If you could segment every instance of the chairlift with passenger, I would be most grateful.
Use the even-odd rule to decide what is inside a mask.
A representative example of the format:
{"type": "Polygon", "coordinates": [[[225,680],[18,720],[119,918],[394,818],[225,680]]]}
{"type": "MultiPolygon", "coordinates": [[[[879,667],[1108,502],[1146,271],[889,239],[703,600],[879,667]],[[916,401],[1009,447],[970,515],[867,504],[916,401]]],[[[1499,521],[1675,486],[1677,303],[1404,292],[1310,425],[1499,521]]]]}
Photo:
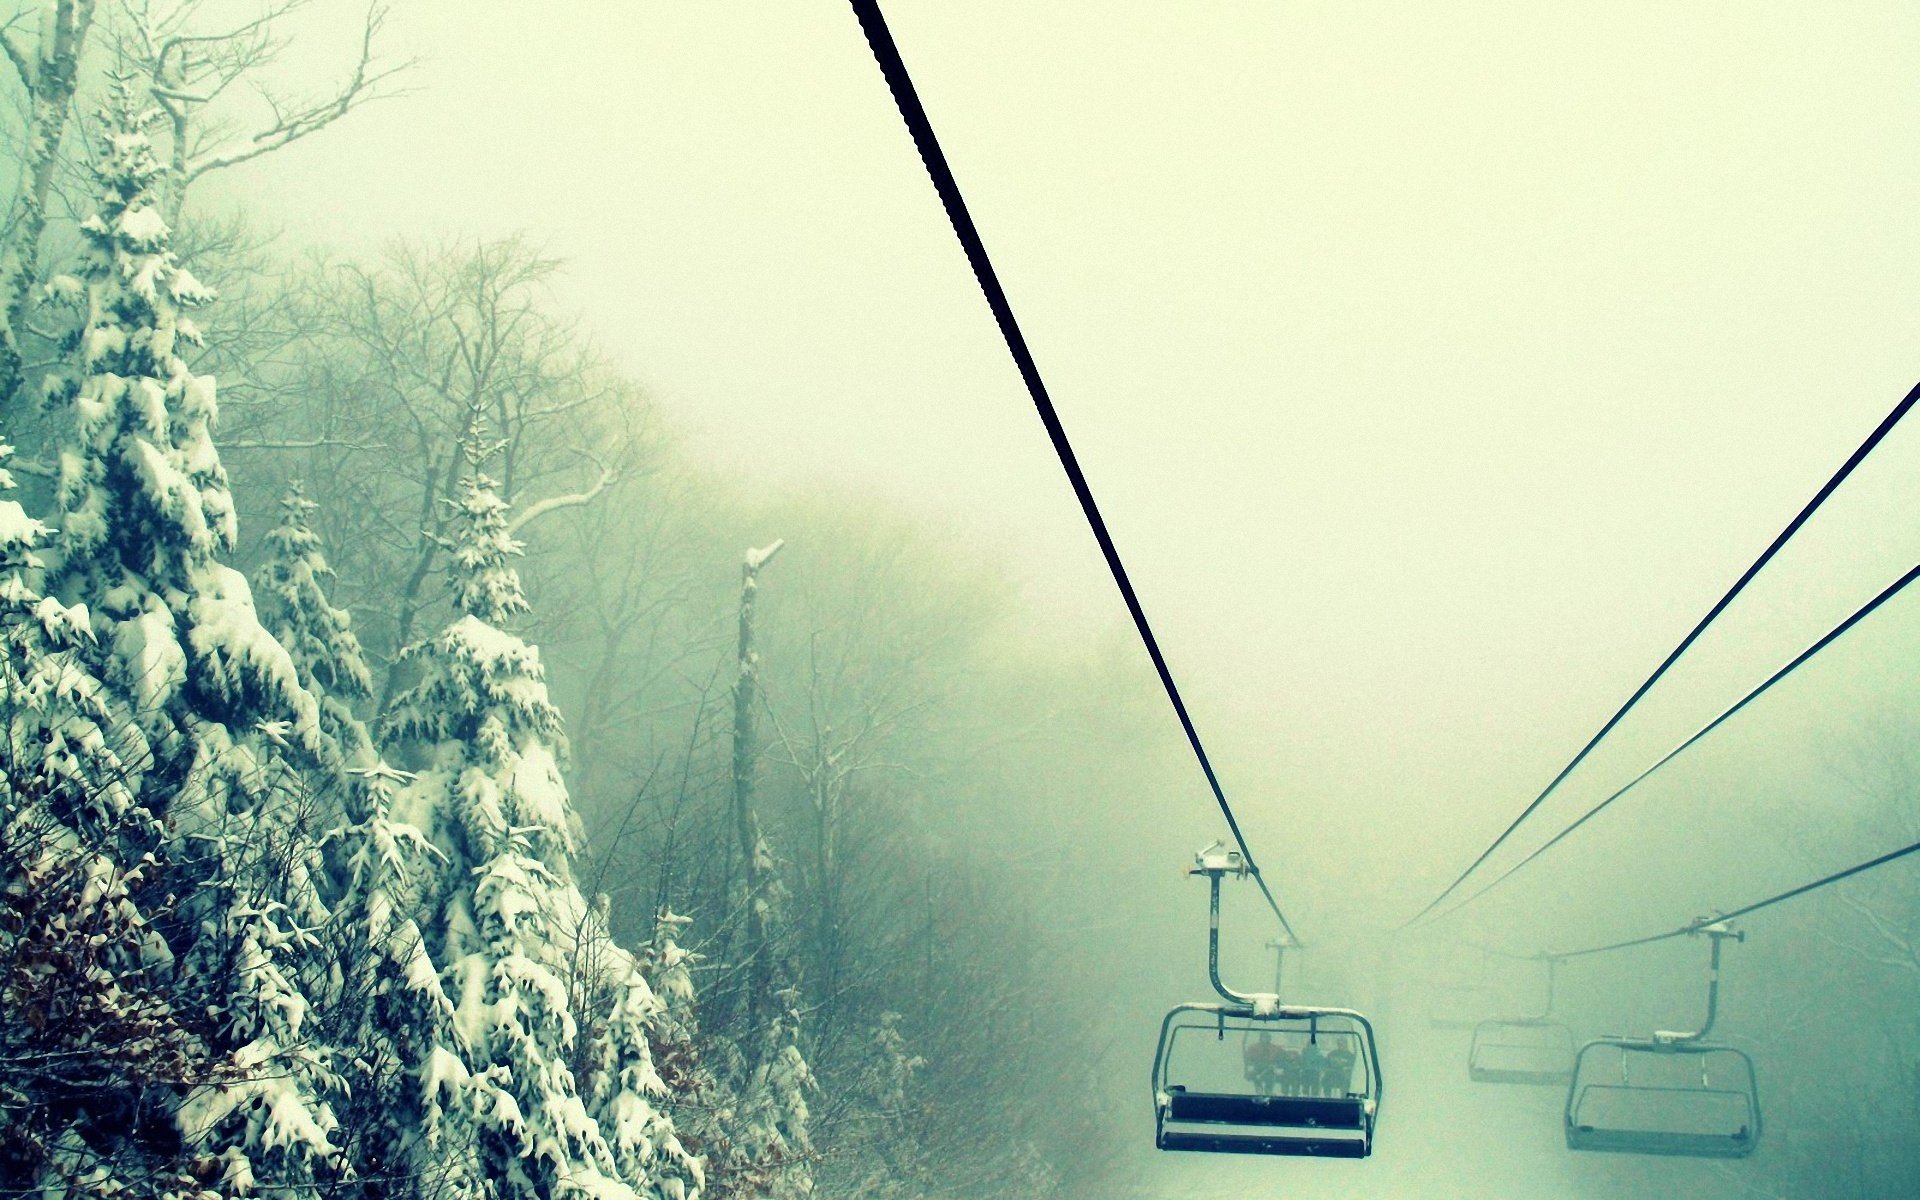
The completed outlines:
{"type": "Polygon", "coordinates": [[[1476,1025],[1469,1050],[1469,1077],[1475,1082],[1559,1087],[1569,1083],[1576,1049],[1571,1028],[1554,1018],[1555,987],[1560,958],[1546,955],[1545,999],[1540,1012],[1536,1015],[1485,1020],[1476,1025]]]}
{"type": "Polygon", "coordinates": [[[1165,1150],[1358,1158],[1369,1156],[1383,1087],[1373,1029],[1366,1017],[1351,1009],[1283,1004],[1278,993],[1239,993],[1224,986],[1219,973],[1220,888],[1223,876],[1248,874],[1243,857],[1216,844],[1199,853],[1189,874],[1207,876],[1210,888],[1209,973],[1214,990],[1226,1001],[1178,1004],[1163,1020],[1152,1076],[1157,1148],[1165,1150]]]}
{"type": "Polygon", "coordinates": [[[1657,1031],[1644,1039],[1610,1035],[1587,1042],[1576,1055],[1565,1111],[1565,1142],[1571,1150],[1714,1158],[1738,1158],[1752,1155],[1762,1130],[1760,1100],[1752,1058],[1739,1048],[1706,1040],[1716,1020],[1722,942],[1745,939],[1726,922],[1701,920],[1692,931],[1709,937],[1711,946],[1705,1021],[1696,1032],[1657,1031]]]}

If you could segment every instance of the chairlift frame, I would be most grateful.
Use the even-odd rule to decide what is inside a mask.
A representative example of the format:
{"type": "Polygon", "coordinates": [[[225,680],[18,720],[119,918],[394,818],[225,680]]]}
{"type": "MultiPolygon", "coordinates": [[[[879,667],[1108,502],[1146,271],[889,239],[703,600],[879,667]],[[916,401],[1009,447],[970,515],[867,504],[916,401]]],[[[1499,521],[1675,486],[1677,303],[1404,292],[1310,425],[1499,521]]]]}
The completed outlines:
{"type": "Polygon", "coordinates": [[[1656,1031],[1645,1039],[1612,1035],[1588,1041],[1576,1055],[1564,1113],[1566,1144],[1570,1150],[1707,1158],[1742,1158],[1752,1155],[1764,1127],[1757,1078],[1752,1057],[1737,1047],[1707,1039],[1717,1019],[1722,943],[1728,939],[1744,942],[1744,933],[1734,931],[1728,922],[1701,920],[1692,931],[1710,938],[1706,1017],[1697,1031],[1656,1031]],[[1639,1095],[1725,1097],[1738,1099],[1746,1120],[1737,1130],[1727,1134],[1680,1130],[1607,1127],[1580,1121],[1584,1109],[1594,1094],[1630,1093],[1639,1095]],[[1626,1065],[1634,1055],[1670,1056],[1698,1063],[1702,1082],[1699,1088],[1632,1083],[1626,1065]],[[1589,1056],[1611,1051],[1620,1056],[1620,1083],[1590,1083],[1589,1056]],[[1737,1068],[1735,1086],[1714,1087],[1711,1066],[1715,1061],[1731,1063],[1737,1068]]]}
{"type": "Polygon", "coordinates": [[[1565,1087],[1571,1082],[1576,1055],[1575,1040],[1569,1027],[1553,1017],[1560,957],[1543,956],[1546,972],[1544,1003],[1538,1015],[1488,1019],[1475,1025],[1468,1058],[1469,1078],[1477,1083],[1565,1087]],[[1519,1051],[1539,1058],[1533,1066],[1517,1066],[1502,1061],[1507,1051],[1519,1051]],[[1561,1065],[1547,1066],[1549,1056],[1561,1065]]]}
{"type": "MultiPolygon", "coordinates": [[[[1220,850],[1218,844],[1199,853],[1189,874],[1209,877],[1209,929],[1208,962],[1210,982],[1224,1002],[1193,1002],[1176,1005],[1163,1020],[1151,1074],[1156,1147],[1165,1150],[1352,1158],[1369,1157],[1384,1084],[1373,1026],[1364,1015],[1352,1009],[1282,1004],[1277,993],[1240,993],[1224,985],[1219,972],[1220,887],[1225,875],[1245,876],[1248,870],[1238,852],[1220,850]],[[1171,1081],[1171,1051],[1182,1014],[1211,1016],[1223,1038],[1230,1022],[1245,1033],[1271,1026],[1277,1032],[1296,1032],[1303,1023],[1310,1040],[1335,1033],[1320,1028],[1324,1021],[1358,1042],[1357,1062],[1364,1074],[1363,1091],[1340,1096],[1274,1095],[1244,1089],[1227,1092],[1191,1092],[1171,1081]]],[[[1286,943],[1275,943],[1277,985],[1286,943]]]]}

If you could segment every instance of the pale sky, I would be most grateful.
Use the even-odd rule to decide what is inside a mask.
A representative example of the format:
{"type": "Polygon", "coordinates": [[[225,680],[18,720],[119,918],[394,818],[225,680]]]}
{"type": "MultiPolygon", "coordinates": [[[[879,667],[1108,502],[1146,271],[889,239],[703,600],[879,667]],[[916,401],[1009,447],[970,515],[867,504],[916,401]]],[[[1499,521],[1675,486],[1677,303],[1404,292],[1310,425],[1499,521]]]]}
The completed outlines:
{"type": "MultiPolygon", "coordinates": [[[[1439,768],[1474,773],[1497,746],[1531,758],[1529,780],[1604,714],[1915,380],[1916,37],[1920,16],[1905,4],[1637,4],[896,3],[888,14],[1044,371],[1177,668],[1198,696],[1302,755],[1377,722],[1373,769],[1397,760],[1395,727],[1444,726],[1485,740],[1439,768]]],[[[235,179],[306,238],[356,249],[399,235],[474,238],[526,230],[571,262],[562,294],[718,462],[782,479],[843,481],[972,523],[1007,542],[1041,602],[1100,624],[1118,610],[1056,465],[848,10],[820,2],[589,6],[403,5],[394,18],[395,51],[423,53],[416,91],[235,179]]],[[[1920,452],[1903,434],[1728,626],[1769,664],[1913,559],[1914,523],[1884,511],[1920,452]]]]}
{"type": "MultiPolygon", "coordinates": [[[[893,0],[892,28],[1170,658],[1268,857],[1312,862],[1287,890],[1321,928],[1405,917],[1505,823],[1696,619],[1919,376],[1920,10],[1903,3],[1167,3],[1162,0],[893,0]],[[1359,919],[1337,902],[1356,873],[1370,880],[1359,919]]],[[[571,262],[561,293],[716,463],[779,481],[848,484],[954,520],[1004,545],[1052,628],[1097,631],[1121,617],[1104,569],[849,10],[832,1],[537,6],[413,1],[394,14],[395,49],[427,55],[413,96],[380,106],[232,181],[307,238],[360,250],[397,235],[478,238],[525,230],[571,262]]],[[[1589,802],[1920,558],[1912,492],[1920,428],[1900,430],[1595,765],[1589,802]]],[[[1817,710],[1876,703],[1905,684],[1916,601],[1856,636],[1851,662],[1767,719],[1811,738],[1817,710]]],[[[1682,788],[1617,834],[1620,847],[1697,820],[1682,788]]],[[[1215,830],[1197,774],[1193,794],[1167,801],[1192,834],[1163,849],[1169,865],[1215,830]]],[[[1755,866],[1753,894],[1805,869],[1755,866]]],[[[1661,892],[1648,915],[1698,898],[1661,892]]]]}

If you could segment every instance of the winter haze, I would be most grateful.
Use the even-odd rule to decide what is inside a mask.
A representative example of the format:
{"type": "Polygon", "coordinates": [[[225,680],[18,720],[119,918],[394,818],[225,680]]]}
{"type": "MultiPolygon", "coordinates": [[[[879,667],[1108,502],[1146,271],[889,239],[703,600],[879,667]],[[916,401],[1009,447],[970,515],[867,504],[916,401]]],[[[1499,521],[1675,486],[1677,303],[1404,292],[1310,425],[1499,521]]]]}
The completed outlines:
{"type": "MultiPolygon", "coordinates": [[[[1182,872],[1225,828],[851,11],[836,3],[523,6],[395,0],[355,92],[366,9],[14,0],[5,151],[12,511],[0,507],[9,662],[8,894],[54,896],[5,925],[0,1188],[131,1194],[948,1198],[1904,1196],[1920,1190],[1920,855],[1752,915],[1724,950],[1716,1038],[1753,1056],[1765,1131],[1744,1160],[1569,1152],[1565,1087],[1471,1081],[1472,1024],[1538,1012],[1545,972],[1524,956],[1632,939],[1750,903],[1920,839],[1920,602],[1904,592],[1539,859],[1457,913],[1404,929],[1532,800],[1918,381],[1920,16],[1903,5],[891,3],[886,15],[1247,838],[1305,947],[1286,957],[1282,999],[1362,1009],[1377,1025],[1386,1091],[1368,1161],[1156,1152],[1148,1072],[1165,1010],[1207,998],[1205,885],[1182,872]],[[108,971],[51,932],[93,920],[144,1008],[49,1009],[46,961],[108,971]],[[33,198],[53,46],[78,42],[72,116],[33,198]],[[32,1064],[98,1040],[156,1049],[77,1078],[32,1064]],[[313,127],[279,147],[274,123],[306,101],[313,127]],[[126,401],[114,380],[152,378],[161,410],[126,401]]],[[[1474,895],[1920,562],[1920,429],[1899,424],[1645,699],[1457,894],[1474,895]]],[[[1694,1028],[1705,1002],[1707,939],[1693,936],[1564,962],[1551,1023],[1574,1039],[1694,1028]]],[[[1274,923],[1249,882],[1227,884],[1222,974],[1245,991],[1272,985],[1274,923]]]]}

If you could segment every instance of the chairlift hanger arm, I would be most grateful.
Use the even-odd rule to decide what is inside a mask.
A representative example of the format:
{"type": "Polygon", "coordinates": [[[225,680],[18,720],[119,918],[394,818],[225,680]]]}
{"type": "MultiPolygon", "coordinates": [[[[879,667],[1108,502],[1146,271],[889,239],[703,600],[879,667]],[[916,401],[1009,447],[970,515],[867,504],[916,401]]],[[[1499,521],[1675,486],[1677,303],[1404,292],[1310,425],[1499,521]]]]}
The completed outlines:
{"type": "Polygon", "coordinates": [[[1209,787],[1251,874],[1288,938],[1298,940],[1259,869],[1162,652],[1081,467],[954,176],[876,0],[851,0],[851,5],[949,219],[1059,459],[1209,787]]]}
{"type": "Polygon", "coordinates": [[[1711,1032],[1716,1022],[1720,987],[1720,973],[1722,942],[1730,938],[1737,941],[1744,941],[1745,933],[1734,931],[1728,919],[1724,918],[1702,918],[1694,923],[1689,932],[1705,934],[1710,942],[1707,995],[1704,1019],[1698,1030],[1688,1032],[1656,1031],[1653,1041],[1666,1046],[1687,1045],[1703,1041],[1711,1032]]]}
{"type": "Polygon", "coordinates": [[[1557,978],[1561,959],[1556,956],[1542,956],[1546,968],[1544,1001],[1540,1013],[1532,1019],[1546,1022],[1552,1015],[1555,1008],[1557,978]]]}
{"type": "Polygon", "coordinates": [[[1548,952],[1538,952],[1521,954],[1486,946],[1476,942],[1466,943],[1479,950],[1484,956],[1500,958],[1518,962],[1544,963],[1546,969],[1545,986],[1545,1000],[1542,1012],[1528,1020],[1544,1020],[1551,1016],[1555,1006],[1558,970],[1567,955],[1548,952]]]}
{"type": "MultiPolygon", "coordinates": [[[[1240,993],[1226,986],[1219,975],[1219,934],[1221,914],[1221,881],[1227,875],[1245,876],[1251,872],[1240,854],[1232,851],[1221,853],[1217,842],[1196,855],[1196,865],[1189,869],[1189,875],[1206,875],[1209,885],[1208,969],[1210,981],[1216,992],[1230,1003],[1264,1009],[1278,1006],[1279,994],[1240,993]]],[[[1278,970],[1276,966],[1276,985],[1278,981],[1278,970]]]]}

